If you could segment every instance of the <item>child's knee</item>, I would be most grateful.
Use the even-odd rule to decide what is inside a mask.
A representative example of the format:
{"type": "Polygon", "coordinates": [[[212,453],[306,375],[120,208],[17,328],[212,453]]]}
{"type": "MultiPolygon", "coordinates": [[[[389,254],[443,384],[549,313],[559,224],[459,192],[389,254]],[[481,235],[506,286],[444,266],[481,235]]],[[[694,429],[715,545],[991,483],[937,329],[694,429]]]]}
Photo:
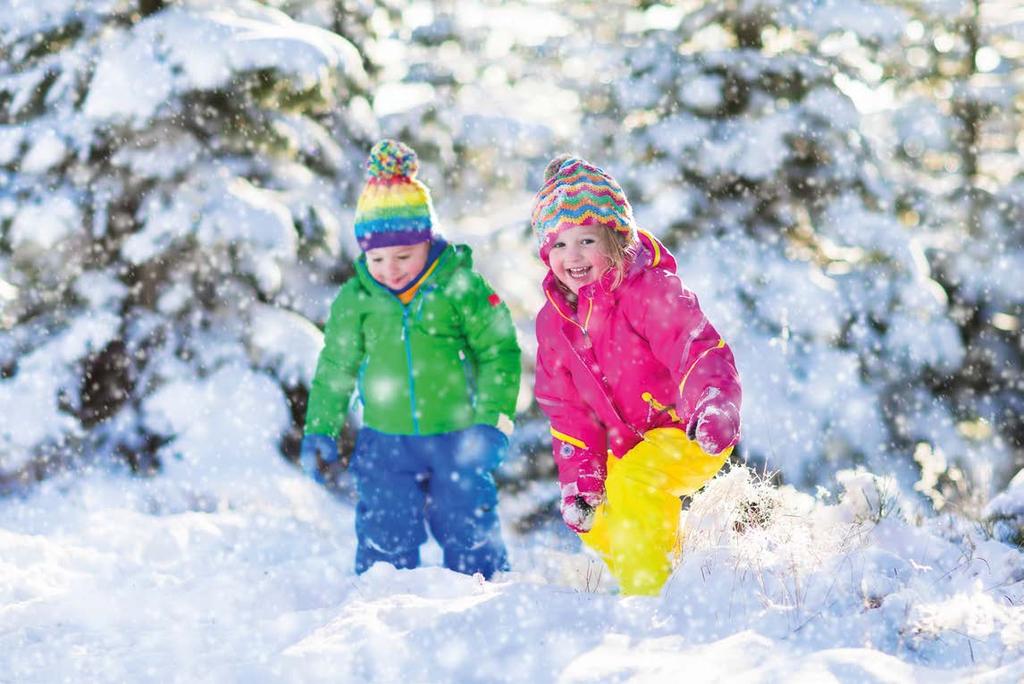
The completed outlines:
{"type": "Polygon", "coordinates": [[[731,448],[718,455],[710,456],[699,450],[697,454],[691,454],[680,466],[673,479],[678,483],[676,490],[680,496],[691,495],[700,489],[720,471],[731,452],[731,448]]]}
{"type": "Polygon", "coordinates": [[[500,533],[499,519],[497,514],[496,501],[486,500],[472,502],[464,501],[453,502],[442,500],[431,500],[428,521],[433,535],[443,547],[473,548],[486,543],[500,533]]]}
{"type": "Polygon", "coordinates": [[[439,470],[431,477],[428,488],[431,509],[448,517],[459,517],[471,519],[486,516],[490,511],[495,517],[498,501],[497,486],[491,474],[471,468],[445,471],[439,470]]]}

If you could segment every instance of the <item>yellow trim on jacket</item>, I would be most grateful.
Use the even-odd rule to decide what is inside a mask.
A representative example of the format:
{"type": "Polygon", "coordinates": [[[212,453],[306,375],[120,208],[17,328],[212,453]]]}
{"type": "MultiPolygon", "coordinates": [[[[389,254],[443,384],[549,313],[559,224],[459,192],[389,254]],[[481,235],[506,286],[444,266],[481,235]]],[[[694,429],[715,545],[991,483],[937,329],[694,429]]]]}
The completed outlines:
{"type": "Polygon", "coordinates": [[[436,268],[441,258],[437,258],[418,281],[406,291],[398,295],[397,296],[403,305],[407,304],[411,302],[419,288],[427,279],[436,268]]]}
{"type": "Polygon", "coordinates": [[[647,231],[642,229],[638,229],[638,233],[642,234],[648,237],[649,240],[653,247],[654,253],[651,265],[649,266],[654,267],[660,263],[661,257],[661,248],[657,240],[653,236],[652,234],[647,231]]]}
{"type": "Polygon", "coordinates": [[[593,309],[593,298],[589,299],[589,309],[584,323],[582,324],[575,318],[570,317],[564,314],[549,292],[545,290],[545,294],[554,309],[561,317],[579,327],[583,332],[587,332],[587,328],[593,309]]]}
{"type": "Polygon", "coordinates": [[[724,339],[720,338],[716,346],[710,348],[701,353],[690,367],[680,383],[679,388],[679,394],[682,395],[687,381],[694,368],[701,362],[706,355],[713,351],[724,347],[725,343],[724,339]]]}
{"type": "Polygon", "coordinates": [[[565,434],[558,431],[552,427],[550,431],[553,437],[561,441],[582,449],[587,449],[587,445],[585,443],[578,439],[565,434]]]}

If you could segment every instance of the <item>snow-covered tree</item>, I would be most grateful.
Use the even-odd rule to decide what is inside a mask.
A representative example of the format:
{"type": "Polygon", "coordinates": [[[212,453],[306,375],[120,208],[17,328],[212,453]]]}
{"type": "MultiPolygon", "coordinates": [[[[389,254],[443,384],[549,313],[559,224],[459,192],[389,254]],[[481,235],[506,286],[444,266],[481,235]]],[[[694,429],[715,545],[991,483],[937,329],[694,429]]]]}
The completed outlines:
{"type": "MultiPolygon", "coordinates": [[[[13,1],[0,14],[0,416],[0,476],[6,480],[39,478],[50,467],[77,462],[80,456],[127,459],[136,469],[149,470],[180,448],[167,442],[182,435],[181,416],[172,416],[167,395],[194,397],[219,391],[224,401],[247,393],[273,409],[242,442],[224,445],[224,458],[243,459],[254,442],[278,441],[291,422],[286,392],[307,383],[319,342],[315,328],[302,314],[321,306],[309,292],[338,260],[342,206],[358,190],[372,116],[365,95],[368,84],[359,51],[339,35],[293,21],[280,11],[248,0],[164,2],[157,0],[48,0],[44,2],[13,1]]],[[[195,439],[217,440],[240,431],[203,422],[200,410],[188,419],[195,439]]]]}
{"type": "Polygon", "coordinates": [[[375,107],[384,133],[410,142],[424,163],[425,180],[444,191],[438,198],[438,211],[457,218],[477,211],[490,200],[524,192],[536,178],[536,170],[563,140],[574,134],[578,121],[578,97],[559,85],[559,59],[545,48],[572,33],[574,22],[564,14],[564,5],[549,7],[526,1],[483,0],[469,7],[459,2],[416,3],[393,13],[372,53],[379,81],[375,94],[375,107]]]}
{"type": "Polygon", "coordinates": [[[611,85],[593,93],[594,115],[584,126],[594,134],[589,149],[626,183],[642,227],[662,236],[678,253],[684,281],[694,288],[737,354],[745,388],[743,447],[748,457],[778,470],[789,481],[812,486],[837,468],[863,463],[880,472],[896,472],[908,487],[922,476],[915,461],[938,449],[951,459],[979,459],[983,449],[957,432],[957,417],[941,396],[939,378],[949,377],[960,365],[965,353],[943,289],[932,279],[921,246],[896,218],[893,194],[859,128],[860,114],[839,85],[857,85],[853,65],[821,50],[829,37],[857,31],[868,41],[892,41],[901,16],[871,3],[779,2],[775,0],[724,0],[649,7],[622,24],[629,28],[602,52],[604,59],[592,65],[611,85]]]}
{"type": "Polygon", "coordinates": [[[872,127],[886,144],[887,175],[897,180],[900,219],[920,234],[936,278],[949,294],[966,349],[965,360],[952,379],[943,381],[941,387],[953,400],[960,431],[978,438],[993,436],[993,449],[1013,455],[999,469],[1003,480],[1011,460],[1024,466],[1024,393],[1020,371],[1024,361],[1020,322],[1024,309],[1024,296],[1016,283],[1024,265],[1024,163],[1019,152],[1020,119],[1024,105],[1024,36],[1016,3],[1005,0],[935,0],[912,2],[893,0],[888,2],[909,16],[892,49],[882,50],[872,58],[883,68],[874,87],[889,104],[872,127]]]}

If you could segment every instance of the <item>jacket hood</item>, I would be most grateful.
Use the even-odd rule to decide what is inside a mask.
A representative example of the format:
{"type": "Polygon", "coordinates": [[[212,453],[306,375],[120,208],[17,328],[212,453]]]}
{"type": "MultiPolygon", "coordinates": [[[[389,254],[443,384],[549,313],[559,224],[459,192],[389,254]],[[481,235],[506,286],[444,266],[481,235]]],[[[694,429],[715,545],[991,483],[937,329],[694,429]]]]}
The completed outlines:
{"type": "Polygon", "coordinates": [[[677,264],[676,260],[669,250],[654,236],[648,232],[638,230],[639,248],[633,261],[627,269],[627,278],[640,270],[658,267],[673,273],[677,273],[677,264]]]}

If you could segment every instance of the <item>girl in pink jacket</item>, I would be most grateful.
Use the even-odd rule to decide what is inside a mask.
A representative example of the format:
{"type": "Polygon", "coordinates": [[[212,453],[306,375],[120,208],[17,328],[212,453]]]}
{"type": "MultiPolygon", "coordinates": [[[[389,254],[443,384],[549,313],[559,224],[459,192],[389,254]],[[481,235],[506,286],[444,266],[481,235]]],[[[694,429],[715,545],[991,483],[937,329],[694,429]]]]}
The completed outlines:
{"type": "Polygon", "coordinates": [[[562,517],[603,558],[625,594],[657,594],[661,589],[679,552],[680,497],[694,493],[719,470],[739,438],[741,390],[732,352],[700,309],[696,296],[677,277],[675,259],[656,238],[636,228],[630,205],[618,183],[609,174],[579,158],[560,156],[548,163],[543,186],[535,197],[531,221],[543,261],[551,268],[543,283],[547,301],[536,321],[538,344],[535,393],[538,403],[551,421],[553,452],[559,473],[562,517]]]}

